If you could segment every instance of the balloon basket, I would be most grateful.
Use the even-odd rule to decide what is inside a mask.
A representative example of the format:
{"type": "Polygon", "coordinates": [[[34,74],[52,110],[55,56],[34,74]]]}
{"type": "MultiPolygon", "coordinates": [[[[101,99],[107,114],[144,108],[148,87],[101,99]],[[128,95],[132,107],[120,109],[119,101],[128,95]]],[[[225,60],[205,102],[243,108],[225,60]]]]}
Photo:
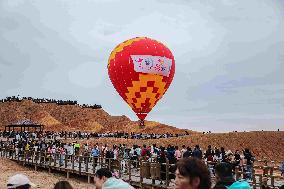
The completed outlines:
{"type": "Polygon", "coordinates": [[[140,129],[144,129],[145,127],[144,120],[140,120],[139,127],[140,129]]]}

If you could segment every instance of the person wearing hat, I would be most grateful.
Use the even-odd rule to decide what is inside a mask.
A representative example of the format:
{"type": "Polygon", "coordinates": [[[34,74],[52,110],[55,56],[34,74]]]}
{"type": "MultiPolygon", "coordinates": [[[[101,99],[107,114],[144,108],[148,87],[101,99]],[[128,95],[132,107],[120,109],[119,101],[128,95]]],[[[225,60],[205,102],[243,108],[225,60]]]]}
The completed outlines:
{"type": "Polygon", "coordinates": [[[16,175],[9,177],[7,184],[7,189],[30,189],[31,187],[35,187],[36,185],[29,180],[28,177],[22,174],[16,174],[16,175]]]}

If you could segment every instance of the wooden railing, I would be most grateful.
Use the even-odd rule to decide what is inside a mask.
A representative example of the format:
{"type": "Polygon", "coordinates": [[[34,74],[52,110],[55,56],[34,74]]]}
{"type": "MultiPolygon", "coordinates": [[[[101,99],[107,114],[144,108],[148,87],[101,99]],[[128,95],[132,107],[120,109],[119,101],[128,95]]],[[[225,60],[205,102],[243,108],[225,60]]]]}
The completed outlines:
{"type": "MultiPolygon", "coordinates": [[[[17,152],[13,149],[0,148],[0,156],[10,159],[27,166],[34,166],[35,171],[39,168],[47,169],[50,173],[54,170],[65,172],[68,179],[71,173],[74,174],[86,176],[88,179],[88,183],[90,183],[97,169],[102,167],[106,167],[119,175],[117,176],[137,188],[174,188],[174,173],[173,168],[174,164],[170,164],[168,160],[164,163],[160,163],[155,159],[151,159],[147,161],[139,160],[127,160],[120,158],[117,159],[107,158],[101,156],[97,157],[69,155],[55,154],[51,154],[44,152],[25,151],[21,153],[17,152]]],[[[269,162],[273,165],[268,165],[268,162],[262,160],[257,162],[260,165],[252,165],[252,179],[250,183],[253,188],[259,188],[263,185],[267,185],[271,188],[278,188],[276,187],[284,183],[284,178],[280,174],[280,167],[275,165],[276,162],[269,162]]],[[[243,167],[236,167],[234,172],[236,180],[239,180],[246,176],[247,172],[244,171],[245,164],[243,167]]],[[[212,181],[214,182],[215,178],[213,169],[214,169],[215,162],[206,162],[208,168],[211,172],[212,181]]]]}

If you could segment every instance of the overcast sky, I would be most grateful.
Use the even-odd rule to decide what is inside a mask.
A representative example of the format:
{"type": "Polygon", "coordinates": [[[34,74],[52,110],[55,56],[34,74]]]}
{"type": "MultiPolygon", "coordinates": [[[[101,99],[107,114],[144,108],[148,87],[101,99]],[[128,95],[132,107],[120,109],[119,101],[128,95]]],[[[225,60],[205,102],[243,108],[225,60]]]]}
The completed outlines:
{"type": "Polygon", "coordinates": [[[178,127],[201,131],[225,132],[235,130],[269,130],[284,129],[284,0],[220,0],[216,1],[170,0],[151,1],[117,0],[39,0],[35,1],[21,0],[0,0],[0,98],[14,95],[63,99],[77,100],[81,103],[95,104],[101,104],[106,111],[113,115],[126,115],[133,120],[137,119],[135,115],[114,89],[108,77],[106,65],[110,53],[117,44],[127,39],[138,36],[147,36],[162,42],[170,48],[175,57],[176,63],[176,71],[174,79],[168,91],[146,119],[157,121],[178,127]]]}

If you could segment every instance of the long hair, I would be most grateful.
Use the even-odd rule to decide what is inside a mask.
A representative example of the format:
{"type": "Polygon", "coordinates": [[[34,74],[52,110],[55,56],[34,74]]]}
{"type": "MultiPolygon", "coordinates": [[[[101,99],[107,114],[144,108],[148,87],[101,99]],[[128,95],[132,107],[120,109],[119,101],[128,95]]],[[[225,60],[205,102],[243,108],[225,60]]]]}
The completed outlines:
{"type": "Polygon", "coordinates": [[[191,182],[194,178],[198,177],[200,180],[200,184],[198,188],[199,189],[210,189],[211,187],[211,180],[210,173],[208,170],[207,166],[200,160],[199,159],[190,157],[191,158],[184,158],[177,162],[177,166],[176,167],[179,171],[179,172],[182,176],[190,178],[191,182]]]}
{"type": "Polygon", "coordinates": [[[54,189],[73,189],[73,188],[68,181],[60,181],[56,183],[54,187],[54,189]]]}

